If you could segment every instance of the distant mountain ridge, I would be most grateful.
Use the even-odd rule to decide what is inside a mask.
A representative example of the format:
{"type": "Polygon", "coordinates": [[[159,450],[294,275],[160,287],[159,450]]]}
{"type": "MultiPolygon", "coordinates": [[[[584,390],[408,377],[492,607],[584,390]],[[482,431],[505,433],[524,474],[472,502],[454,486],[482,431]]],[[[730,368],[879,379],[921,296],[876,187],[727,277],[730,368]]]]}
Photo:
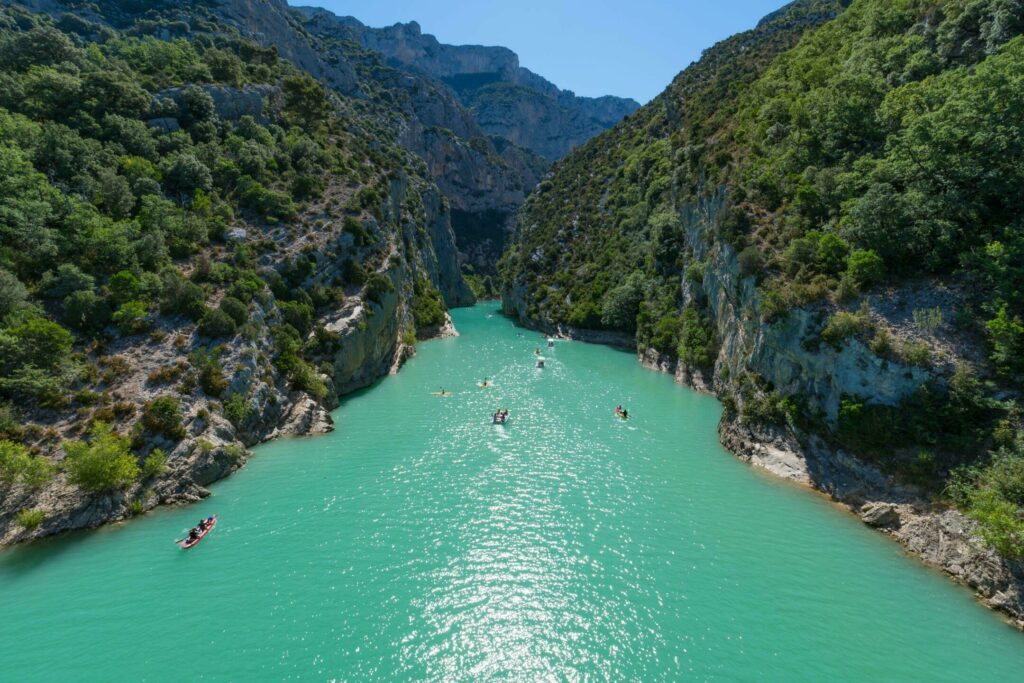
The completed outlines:
{"type": "Polygon", "coordinates": [[[610,96],[594,98],[578,96],[571,91],[562,89],[520,65],[518,55],[508,48],[476,45],[450,45],[441,43],[432,35],[423,33],[418,22],[400,23],[384,28],[370,28],[354,17],[339,17],[322,8],[300,7],[295,9],[308,18],[330,19],[348,31],[352,39],[369,49],[386,56],[390,64],[408,69],[415,69],[444,82],[454,91],[464,106],[468,107],[486,133],[505,138],[552,161],[559,159],[574,147],[615,124],[641,106],[633,99],[610,96]]]}

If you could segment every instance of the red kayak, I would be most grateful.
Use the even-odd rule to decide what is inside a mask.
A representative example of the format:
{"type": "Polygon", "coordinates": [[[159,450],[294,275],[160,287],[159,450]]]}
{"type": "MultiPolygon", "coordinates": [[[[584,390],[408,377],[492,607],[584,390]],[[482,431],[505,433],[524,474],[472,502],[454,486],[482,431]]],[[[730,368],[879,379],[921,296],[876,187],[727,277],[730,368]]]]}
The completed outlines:
{"type": "Polygon", "coordinates": [[[206,519],[209,523],[205,530],[199,533],[199,535],[193,540],[186,538],[180,543],[181,549],[189,549],[199,543],[214,527],[217,521],[217,516],[215,515],[206,519]]]}

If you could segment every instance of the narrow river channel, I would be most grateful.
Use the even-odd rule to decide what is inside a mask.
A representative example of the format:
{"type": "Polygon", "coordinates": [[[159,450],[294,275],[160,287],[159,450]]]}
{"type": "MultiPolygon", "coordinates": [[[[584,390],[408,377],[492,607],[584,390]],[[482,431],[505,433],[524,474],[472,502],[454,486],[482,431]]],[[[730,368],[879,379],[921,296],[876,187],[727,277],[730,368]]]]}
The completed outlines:
{"type": "Polygon", "coordinates": [[[454,312],[461,337],[425,343],[401,373],[345,400],[335,414],[337,431],[325,437],[285,440],[261,446],[245,469],[213,487],[213,496],[196,506],[159,511],[129,523],[0,552],[0,681],[351,680],[525,680],[1012,681],[1024,676],[1024,638],[940,574],[903,555],[900,548],[811,492],[772,479],[729,456],[717,442],[718,403],[640,367],[628,353],[571,341],[542,349],[547,367],[535,368],[535,348],[544,340],[498,316],[492,303],[454,312]],[[203,515],[217,513],[221,521],[199,547],[184,553],[171,542],[203,515]],[[491,425],[491,413],[500,406],[511,411],[506,426],[491,425]],[[620,402],[633,414],[627,422],[612,413],[620,402]]]}

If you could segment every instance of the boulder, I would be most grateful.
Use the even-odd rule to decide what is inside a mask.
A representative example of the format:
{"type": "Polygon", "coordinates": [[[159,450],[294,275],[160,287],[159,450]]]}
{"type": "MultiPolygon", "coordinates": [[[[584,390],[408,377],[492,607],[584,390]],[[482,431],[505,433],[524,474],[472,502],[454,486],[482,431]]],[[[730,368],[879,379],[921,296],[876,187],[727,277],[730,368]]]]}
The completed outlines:
{"type": "Polygon", "coordinates": [[[901,520],[899,511],[894,505],[879,503],[867,503],[861,508],[860,515],[863,522],[870,526],[877,528],[891,528],[900,526],[901,520]]]}
{"type": "Polygon", "coordinates": [[[172,133],[180,130],[180,125],[177,119],[172,117],[160,117],[147,120],[145,125],[159,130],[164,133],[172,133]]]}

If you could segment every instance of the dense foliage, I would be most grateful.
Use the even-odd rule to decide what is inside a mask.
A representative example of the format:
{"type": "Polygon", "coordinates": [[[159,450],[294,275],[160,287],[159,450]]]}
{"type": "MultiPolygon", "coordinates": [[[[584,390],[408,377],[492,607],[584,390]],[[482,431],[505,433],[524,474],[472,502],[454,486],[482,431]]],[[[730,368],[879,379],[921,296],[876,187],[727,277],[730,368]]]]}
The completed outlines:
{"type": "MultiPolygon", "coordinates": [[[[610,328],[636,332],[642,345],[663,334],[667,325],[681,326],[677,275],[684,266],[678,195],[692,178],[701,180],[701,192],[714,190],[727,172],[726,156],[711,155],[712,163],[704,163],[707,140],[719,137],[733,128],[741,96],[779,53],[794,45],[805,29],[830,19],[843,3],[834,1],[803,2],[752,30],[737,35],[707,50],[700,61],[681,73],[664,93],[619,125],[578,148],[555,166],[555,172],[538,187],[521,213],[516,241],[499,266],[507,288],[513,283],[527,290],[531,316],[588,328],[610,328]],[[627,285],[630,291],[644,290],[635,311],[623,309],[622,303],[632,304],[636,297],[624,298],[627,285]]],[[[744,214],[737,222],[748,225],[744,214]]]]}
{"type": "MultiPolygon", "coordinates": [[[[395,169],[421,173],[421,164],[393,144],[396,117],[384,104],[341,99],[269,50],[203,20],[199,7],[192,27],[165,21],[155,11],[138,18],[139,8],[103,3],[109,18],[131,28],[123,32],[67,14],[61,21],[8,8],[0,11],[0,400],[29,398],[58,407],[82,378],[86,357],[74,352],[87,342],[148,333],[164,315],[197,321],[199,334],[210,342],[258,332],[247,327],[249,302],[277,303],[288,327],[307,336],[317,309],[337,300],[342,290],[304,292],[317,261],[304,255],[272,257],[275,269],[257,268],[260,253],[277,249],[272,243],[236,244],[225,234],[235,224],[270,228],[322,199],[327,177],[360,189],[343,209],[344,230],[355,237],[337,287],[368,285],[367,297],[377,300],[393,287],[387,277],[378,274],[387,245],[362,224],[367,213],[381,221],[384,186],[395,169]],[[216,97],[232,97],[245,87],[245,98],[226,117],[216,97]],[[225,293],[216,308],[207,304],[220,291],[225,293]]],[[[416,299],[419,314],[432,321],[443,306],[432,284],[416,299]]],[[[282,362],[308,377],[300,348],[282,362]]]]}
{"type": "MultiPolygon", "coordinates": [[[[396,303],[395,315],[428,327],[444,321],[445,302],[424,263],[433,257],[423,193],[437,194],[422,161],[396,143],[404,115],[387,93],[398,91],[396,71],[360,70],[364,98],[342,96],[280,56],[277,48],[259,46],[219,19],[213,4],[111,2],[63,4],[79,14],[34,14],[8,5],[0,9],[0,490],[41,490],[63,468],[69,483],[93,494],[122,489],[163,475],[192,426],[210,427],[210,411],[221,411],[247,440],[258,402],[247,394],[257,381],[327,399],[333,391],[331,357],[341,342],[320,321],[351,299],[373,304],[367,315],[379,314],[381,302],[396,303]],[[62,434],[87,434],[85,438],[62,441],[62,434]]],[[[43,513],[27,508],[17,517],[24,528],[39,526],[43,513]]]]}
{"type": "Polygon", "coordinates": [[[797,396],[782,396],[751,373],[731,378],[726,403],[751,420],[801,423],[931,492],[940,492],[956,467],[973,493],[960,494],[957,501],[982,523],[987,538],[1005,554],[1019,555],[1024,502],[1012,495],[1020,451],[1007,444],[1023,424],[1013,401],[995,400],[996,387],[1019,389],[1024,376],[1024,85],[1024,4],[1015,0],[798,0],[750,30],[712,47],[651,104],[566,157],[530,198],[520,216],[515,241],[500,264],[504,290],[532,319],[635,333],[638,346],[680,358],[690,366],[709,366],[717,356],[714,328],[706,321],[702,288],[706,266],[689,247],[717,245],[736,262],[740,276],[757,289],[756,304],[741,313],[769,325],[799,306],[823,310],[818,339],[805,339],[805,346],[841,349],[857,338],[882,359],[910,366],[932,366],[932,347],[917,339],[897,338],[856,304],[863,294],[908,282],[953,284],[962,295],[954,320],[945,321],[940,309],[914,310],[913,327],[927,338],[948,323],[963,337],[982,342],[988,363],[962,364],[954,375],[928,385],[896,407],[874,404],[869,396],[845,396],[837,425],[829,426],[797,396]],[[699,228],[705,216],[715,216],[707,233],[682,234],[699,228]]]}

